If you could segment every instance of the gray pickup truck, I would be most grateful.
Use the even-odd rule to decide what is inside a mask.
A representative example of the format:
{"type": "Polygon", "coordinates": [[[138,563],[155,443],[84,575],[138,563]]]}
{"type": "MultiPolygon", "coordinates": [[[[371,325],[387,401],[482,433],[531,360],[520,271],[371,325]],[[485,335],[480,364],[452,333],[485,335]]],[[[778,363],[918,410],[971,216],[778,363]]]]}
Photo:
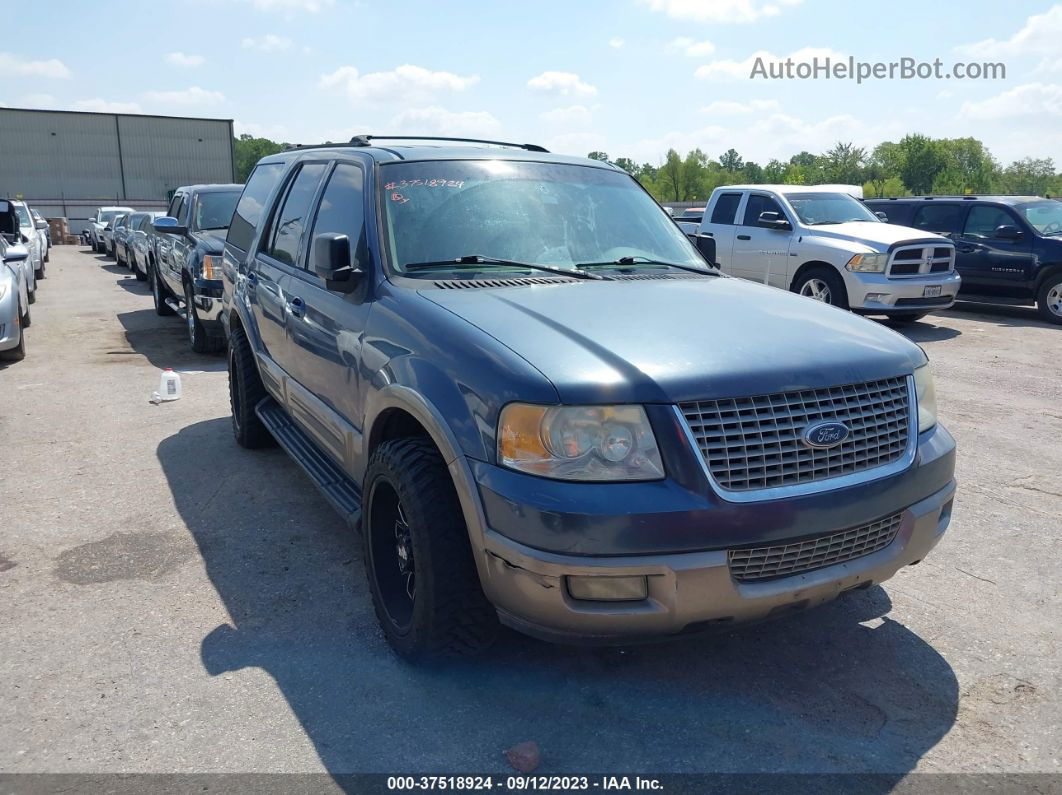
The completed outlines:
{"type": "Polygon", "coordinates": [[[415,144],[360,135],[348,144],[302,147],[261,159],[249,178],[227,234],[222,268],[233,433],[248,449],[279,442],[345,518],[360,529],[370,591],[383,633],[398,653],[412,659],[477,651],[490,644],[499,622],[543,639],[606,644],[675,636],[795,613],[882,581],[924,558],[942,537],[952,515],[955,444],[937,419],[932,376],[923,350],[900,335],[849,312],[719,273],[631,176],[604,162],[549,154],[539,146],[452,141],[415,144]]]}

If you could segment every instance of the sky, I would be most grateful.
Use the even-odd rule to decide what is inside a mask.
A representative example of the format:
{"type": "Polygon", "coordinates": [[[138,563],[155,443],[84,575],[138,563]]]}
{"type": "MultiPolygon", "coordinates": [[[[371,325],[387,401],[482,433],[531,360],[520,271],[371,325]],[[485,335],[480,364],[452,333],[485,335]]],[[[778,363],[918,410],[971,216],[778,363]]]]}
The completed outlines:
{"type": "Polygon", "coordinates": [[[552,151],[583,155],[593,150],[659,165],[670,146],[683,152],[698,146],[713,158],[730,148],[761,164],[805,150],[820,154],[839,140],[866,147],[913,132],[939,137],[978,137],[1004,165],[1020,157],[1052,158],[1062,168],[1062,3],[899,0],[881,4],[827,0],[541,0],[537,3],[401,0],[170,0],[166,3],[52,1],[31,14],[17,14],[17,29],[0,40],[0,66],[7,77],[0,89],[0,104],[12,107],[132,112],[234,119],[236,132],[299,143],[346,140],[357,133],[458,135],[543,144],[552,151]],[[946,73],[957,63],[1003,63],[1006,78],[982,79],[779,79],[749,78],[758,57],[764,66],[791,57],[798,62],[845,62],[941,61],[946,73]]]}

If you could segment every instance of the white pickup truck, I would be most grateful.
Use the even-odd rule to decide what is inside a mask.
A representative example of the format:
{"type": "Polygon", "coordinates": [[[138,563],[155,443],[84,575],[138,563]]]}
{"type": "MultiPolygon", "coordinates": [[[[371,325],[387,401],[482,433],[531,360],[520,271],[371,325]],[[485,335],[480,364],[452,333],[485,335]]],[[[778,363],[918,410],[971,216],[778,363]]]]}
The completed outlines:
{"type": "Polygon", "coordinates": [[[707,206],[701,223],[691,238],[708,237],[715,239],[716,259],[724,273],[788,290],[862,314],[885,315],[895,322],[914,322],[933,310],[948,308],[954,303],[962,279],[955,271],[955,244],[946,237],[883,222],[877,215],[839,186],[738,185],[715,188],[707,206]]]}

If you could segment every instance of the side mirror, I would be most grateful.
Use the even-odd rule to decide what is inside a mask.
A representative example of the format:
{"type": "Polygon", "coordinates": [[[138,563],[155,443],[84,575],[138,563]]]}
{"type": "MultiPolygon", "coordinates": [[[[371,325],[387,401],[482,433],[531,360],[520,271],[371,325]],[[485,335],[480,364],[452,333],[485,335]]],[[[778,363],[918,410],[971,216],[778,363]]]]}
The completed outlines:
{"type": "Polygon", "coordinates": [[[34,226],[38,229],[47,229],[48,226],[47,222],[42,220],[43,221],[36,221],[34,226]]]}
{"type": "Polygon", "coordinates": [[[342,292],[350,292],[355,289],[362,272],[352,260],[351,247],[348,236],[337,233],[323,233],[314,238],[314,272],[325,280],[327,289],[342,292]]]}
{"type": "Polygon", "coordinates": [[[152,226],[155,231],[162,234],[181,235],[187,234],[187,227],[179,223],[177,219],[169,216],[163,216],[155,219],[152,223],[152,226]]]}
{"type": "Polygon", "coordinates": [[[717,248],[716,241],[713,236],[707,235],[697,235],[694,241],[698,250],[704,258],[710,265],[715,266],[716,262],[716,254],[717,248]]]}
{"type": "Polygon", "coordinates": [[[757,224],[764,227],[778,229],[787,229],[791,228],[789,222],[780,213],[772,211],[764,211],[759,215],[757,224]]]}
{"type": "Polygon", "coordinates": [[[994,237],[999,239],[1016,240],[1022,238],[1022,233],[1019,227],[1015,225],[1006,224],[996,227],[994,234],[994,237]]]}
{"type": "Polygon", "coordinates": [[[880,220],[884,222],[888,222],[888,217],[886,213],[881,211],[876,211],[875,214],[880,220]]]}
{"type": "Polygon", "coordinates": [[[4,262],[12,263],[24,261],[28,258],[29,254],[28,250],[22,246],[12,246],[4,253],[3,258],[4,262]]]}

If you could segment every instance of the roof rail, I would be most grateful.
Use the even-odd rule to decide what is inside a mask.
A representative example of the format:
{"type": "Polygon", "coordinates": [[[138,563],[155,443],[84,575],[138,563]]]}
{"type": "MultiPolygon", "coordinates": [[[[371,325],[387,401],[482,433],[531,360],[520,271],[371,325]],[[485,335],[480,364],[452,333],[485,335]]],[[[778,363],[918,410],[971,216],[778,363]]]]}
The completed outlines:
{"type": "Polygon", "coordinates": [[[351,138],[349,145],[354,146],[371,146],[372,140],[417,140],[488,144],[498,146],[518,148],[534,152],[548,153],[548,149],[536,144],[526,144],[483,139],[456,137],[400,135],[357,135],[351,138]]]}

